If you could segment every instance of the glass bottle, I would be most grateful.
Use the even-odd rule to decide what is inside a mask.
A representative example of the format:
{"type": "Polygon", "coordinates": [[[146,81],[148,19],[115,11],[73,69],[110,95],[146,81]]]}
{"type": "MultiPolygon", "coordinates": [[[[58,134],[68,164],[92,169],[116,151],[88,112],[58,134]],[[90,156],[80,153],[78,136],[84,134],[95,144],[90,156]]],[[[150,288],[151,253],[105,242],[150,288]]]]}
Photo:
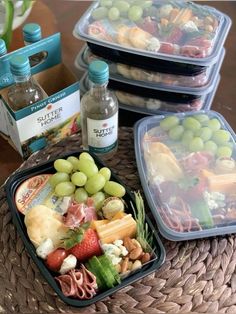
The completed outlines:
{"type": "Polygon", "coordinates": [[[7,50],[5,42],[3,39],[0,39],[0,57],[6,54],[7,52],[7,50]]]}
{"type": "Polygon", "coordinates": [[[16,111],[32,104],[44,98],[44,94],[42,90],[33,79],[31,76],[31,70],[29,60],[26,56],[22,55],[14,56],[10,59],[10,69],[14,79],[15,83],[9,88],[8,95],[8,101],[11,108],[16,111]]]}
{"type": "MultiPolygon", "coordinates": [[[[23,34],[24,42],[26,46],[39,41],[42,39],[41,28],[39,24],[33,23],[28,23],[24,25],[23,30],[23,34]]],[[[29,57],[30,62],[30,66],[32,67],[40,63],[46,56],[46,52],[42,52],[44,51],[37,53],[29,57]]]]}
{"type": "Polygon", "coordinates": [[[82,141],[84,149],[97,154],[110,155],[116,151],[118,143],[118,102],[116,96],[110,91],[107,88],[109,77],[109,67],[104,61],[94,61],[89,64],[88,75],[90,83],[90,90],[86,93],[84,95],[81,100],[81,113],[82,141]]]}

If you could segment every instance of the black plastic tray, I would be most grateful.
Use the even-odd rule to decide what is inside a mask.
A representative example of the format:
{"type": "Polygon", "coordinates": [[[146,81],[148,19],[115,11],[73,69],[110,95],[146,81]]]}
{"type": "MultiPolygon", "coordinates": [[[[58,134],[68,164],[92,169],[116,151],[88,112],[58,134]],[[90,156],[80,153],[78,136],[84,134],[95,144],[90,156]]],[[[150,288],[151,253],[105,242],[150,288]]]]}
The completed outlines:
{"type": "Polygon", "coordinates": [[[114,90],[117,90],[129,93],[143,97],[148,98],[158,99],[162,101],[169,102],[170,102],[174,105],[185,104],[191,104],[194,100],[201,99],[202,95],[196,95],[192,94],[182,93],[173,92],[154,89],[125,83],[120,81],[117,81],[110,79],[108,85],[108,87],[114,90]]]}
{"type": "Polygon", "coordinates": [[[89,42],[87,44],[93,53],[101,57],[116,63],[120,63],[144,69],[145,70],[155,71],[163,73],[169,73],[177,75],[194,76],[200,74],[205,71],[207,66],[202,66],[193,64],[183,63],[165,60],[160,59],[156,59],[141,55],[131,53],[117,49],[117,50],[89,42]]]}
{"type": "MultiPolygon", "coordinates": [[[[53,273],[45,265],[43,261],[36,254],[35,248],[28,237],[25,224],[24,223],[24,216],[18,211],[14,200],[17,187],[23,182],[29,178],[41,174],[55,173],[53,166],[54,160],[60,158],[66,158],[69,156],[77,156],[84,150],[80,150],[72,153],[68,153],[59,157],[49,160],[49,161],[28,169],[16,173],[9,177],[6,183],[5,188],[7,195],[7,201],[12,214],[13,222],[16,227],[19,234],[22,239],[29,254],[39,269],[44,278],[56,293],[66,304],[77,307],[82,307],[90,305],[105,298],[126,286],[150,274],[160,267],[164,261],[165,257],[165,250],[162,243],[159,238],[155,229],[149,218],[146,215],[146,220],[151,230],[153,230],[153,240],[156,258],[151,261],[140,270],[122,280],[122,283],[113,288],[99,293],[90,300],[79,300],[64,296],[53,276],[53,273]]],[[[124,198],[126,204],[130,204],[130,200],[134,203],[134,197],[126,186],[126,194],[124,198]]],[[[98,157],[93,154],[91,154],[99,167],[106,166],[98,157]]],[[[112,172],[111,179],[120,183],[125,186],[119,178],[112,172]]],[[[132,212],[131,205],[126,211],[132,212]]]]}

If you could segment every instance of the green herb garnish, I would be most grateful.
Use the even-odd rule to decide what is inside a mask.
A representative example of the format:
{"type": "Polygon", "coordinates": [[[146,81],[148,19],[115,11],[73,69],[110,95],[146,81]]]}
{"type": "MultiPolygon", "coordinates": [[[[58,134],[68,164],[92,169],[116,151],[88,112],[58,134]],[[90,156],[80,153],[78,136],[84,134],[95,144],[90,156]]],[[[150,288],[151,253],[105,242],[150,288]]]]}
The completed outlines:
{"type": "Polygon", "coordinates": [[[149,227],[147,223],[146,221],[145,223],[145,211],[144,202],[142,197],[139,191],[138,192],[134,192],[135,198],[135,206],[136,204],[135,208],[132,202],[131,205],[134,213],[134,217],[136,221],[137,225],[137,234],[136,238],[139,243],[140,243],[142,247],[145,252],[150,252],[152,251],[153,237],[153,231],[151,232],[149,231],[149,227]]]}

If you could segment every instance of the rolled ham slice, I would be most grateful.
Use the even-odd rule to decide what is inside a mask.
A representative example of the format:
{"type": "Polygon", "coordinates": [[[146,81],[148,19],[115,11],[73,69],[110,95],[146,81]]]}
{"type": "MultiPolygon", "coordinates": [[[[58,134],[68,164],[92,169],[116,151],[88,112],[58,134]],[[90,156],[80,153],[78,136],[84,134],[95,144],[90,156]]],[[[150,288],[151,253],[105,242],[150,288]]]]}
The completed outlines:
{"type": "Polygon", "coordinates": [[[65,296],[72,296],[76,295],[77,291],[77,286],[72,277],[70,274],[64,274],[66,275],[61,275],[57,277],[55,277],[55,280],[59,282],[60,286],[62,291],[65,296]]]}
{"type": "Polygon", "coordinates": [[[56,277],[55,278],[59,283],[62,291],[65,296],[68,296],[80,299],[91,299],[96,293],[97,288],[96,277],[82,265],[80,270],[70,270],[67,274],[56,277]]]}

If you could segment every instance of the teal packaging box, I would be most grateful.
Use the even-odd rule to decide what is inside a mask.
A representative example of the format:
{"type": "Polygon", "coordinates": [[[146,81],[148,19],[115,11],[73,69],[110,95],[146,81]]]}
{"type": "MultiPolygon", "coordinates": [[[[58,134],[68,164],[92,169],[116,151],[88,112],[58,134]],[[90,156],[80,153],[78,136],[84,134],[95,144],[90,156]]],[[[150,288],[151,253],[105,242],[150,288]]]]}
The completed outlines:
{"type": "Polygon", "coordinates": [[[3,137],[8,139],[9,143],[21,154],[23,158],[27,158],[33,153],[41,149],[50,144],[56,143],[66,137],[78,132],[80,128],[80,96],[79,83],[73,73],[63,64],[61,56],[61,43],[60,34],[57,33],[38,42],[24,47],[0,57],[0,131],[3,137]],[[22,109],[15,111],[9,106],[7,97],[9,86],[14,83],[9,67],[9,61],[12,56],[21,54],[31,57],[39,54],[44,57],[38,64],[31,67],[31,73],[33,78],[41,87],[45,95],[44,99],[22,109]]]}

